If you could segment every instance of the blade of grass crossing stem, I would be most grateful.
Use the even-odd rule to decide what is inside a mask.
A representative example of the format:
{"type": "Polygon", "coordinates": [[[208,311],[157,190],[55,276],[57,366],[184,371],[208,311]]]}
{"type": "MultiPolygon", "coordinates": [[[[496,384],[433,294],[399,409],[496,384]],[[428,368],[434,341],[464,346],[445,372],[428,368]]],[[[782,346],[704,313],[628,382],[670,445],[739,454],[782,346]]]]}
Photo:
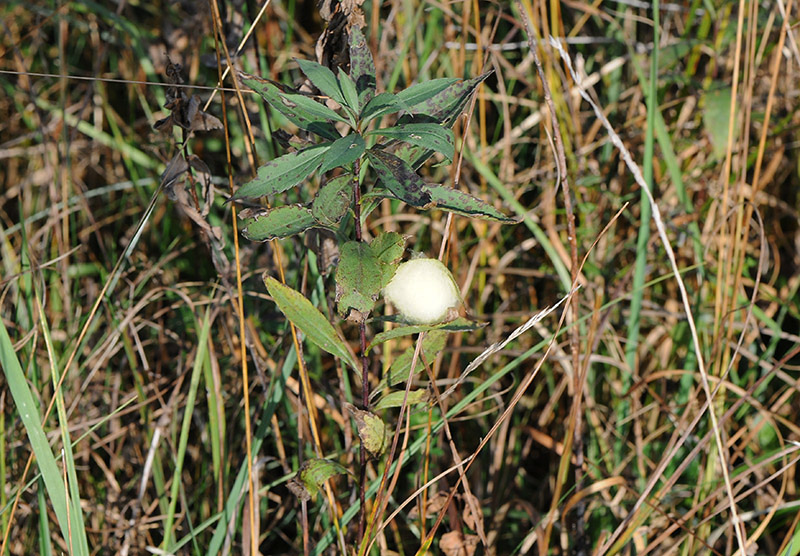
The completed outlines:
{"type": "Polygon", "coordinates": [[[187,395],[175,464],[170,493],[170,503],[167,514],[162,546],[165,550],[170,546],[172,530],[181,482],[182,467],[188,443],[188,438],[203,364],[206,359],[206,354],[210,325],[210,312],[206,310],[198,340],[197,350],[191,375],[189,391],[187,395]]]}
{"type": "MultiPolygon", "coordinates": [[[[276,373],[270,380],[271,391],[268,393],[259,424],[253,439],[252,450],[254,454],[259,453],[262,444],[269,432],[270,421],[278,405],[282,400],[286,389],[285,385],[294,368],[297,361],[296,351],[293,347],[287,356],[280,374],[276,373]]],[[[248,476],[247,462],[243,462],[239,470],[222,513],[218,516],[222,520],[218,522],[207,551],[208,556],[214,556],[220,553],[228,531],[228,524],[237,514],[242,504],[248,476]]]]}
{"type": "MultiPolygon", "coordinates": [[[[35,402],[16,354],[4,323],[0,319],[0,363],[13,399],[24,426],[42,476],[49,500],[49,505],[55,514],[65,542],[70,538],[67,511],[67,499],[60,473],[40,420],[39,409],[35,402]]],[[[71,548],[74,554],[83,554],[77,542],[77,537],[73,536],[71,548]]]]}
{"type": "MultiPolygon", "coordinates": [[[[645,281],[648,253],[648,245],[650,237],[651,209],[646,192],[640,191],[640,219],[635,260],[626,349],[627,372],[622,373],[622,391],[628,391],[632,382],[632,376],[635,372],[641,323],[640,319],[644,292],[643,285],[645,281]]],[[[658,63],[659,41],[659,0],[653,2],[654,32],[654,45],[650,60],[650,76],[647,93],[647,121],[645,133],[643,175],[648,187],[653,190],[654,123],[658,102],[658,63]]],[[[629,422],[627,418],[631,407],[625,399],[616,408],[618,423],[629,422]]],[[[623,449],[625,434],[624,429],[614,445],[618,462],[623,449]]]]}
{"type": "Polygon", "coordinates": [[[528,210],[519,203],[512,193],[490,168],[479,160],[469,151],[465,148],[463,152],[464,156],[482,176],[486,179],[488,184],[492,186],[517,215],[522,218],[524,223],[541,245],[550,258],[562,284],[564,291],[569,291],[571,287],[570,273],[545,233],[531,218],[528,210]]]}
{"type": "MultiPolygon", "coordinates": [[[[73,552],[73,554],[89,554],[88,544],[80,501],[79,488],[69,431],[69,425],[63,393],[63,384],[60,373],[58,360],[53,347],[52,338],[38,291],[34,289],[36,307],[41,325],[51,370],[50,374],[54,390],[56,405],[56,409],[62,442],[63,464],[67,479],[67,497],[69,526],[71,538],[70,545],[79,547],[80,552],[73,552]]],[[[63,369],[64,374],[69,369],[63,369]]]]}

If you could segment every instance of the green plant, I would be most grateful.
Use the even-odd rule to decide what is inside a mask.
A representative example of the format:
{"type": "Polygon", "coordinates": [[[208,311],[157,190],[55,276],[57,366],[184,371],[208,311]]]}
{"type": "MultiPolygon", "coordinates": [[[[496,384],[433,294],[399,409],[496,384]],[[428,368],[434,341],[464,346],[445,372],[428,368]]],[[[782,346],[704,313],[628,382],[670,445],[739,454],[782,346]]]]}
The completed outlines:
{"type": "MultiPolygon", "coordinates": [[[[307,340],[344,361],[361,380],[362,408],[349,407],[361,440],[361,471],[359,479],[361,509],[359,541],[369,540],[365,508],[366,485],[364,472],[367,456],[380,457],[388,446],[388,427],[380,417],[370,411],[368,349],[389,337],[376,337],[368,346],[365,325],[383,290],[392,282],[393,294],[389,296],[409,325],[392,330],[391,337],[430,332],[430,341],[421,348],[427,358],[443,348],[446,330],[466,330],[478,326],[463,319],[447,323],[441,321],[458,316],[446,310],[458,304],[459,295],[445,266],[437,261],[415,265],[435,273],[407,272],[393,280],[405,247],[405,239],[397,232],[381,233],[368,242],[363,233],[363,224],[382,199],[395,199],[421,210],[436,208],[460,215],[509,223],[516,222],[484,201],[448,186],[426,183],[415,171],[436,151],[452,162],[455,156],[454,136],[451,129],[479,84],[488,77],[488,73],[470,80],[436,79],[416,84],[396,94],[377,93],[374,62],[360,28],[353,27],[350,34],[350,72],[338,68],[338,75],[323,65],[298,59],[299,68],[324,97],[313,97],[241,71],[239,78],[305,134],[282,135],[284,145],[292,150],[260,167],[257,176],[234,193],[232,201],[275,196],[303,183],[316,173],[323,177],[320,189],[309,205],[288,205],[242,210],[243,234],[253,242],[284,238],[316,227],[332,231],[338,239],[340,256],[335,276],[337,315],[360,326],[360,360],[356,359],[324,315],[301,293],[268,276],[264,278],[268,291],[289,321],[304,333],[307,340]],[[434,312],[406,310],[407,288],[397,284],[398,279],[424,281],[420,287],[434,285],[444,298],[434,312]],[[379,127],[382,117],[400,113],[391,126],[379,127]],[[325,101],[334,101],[339,108],[331,108],[325,101]]],[[[306,462],[291,487],[305,503],[330,476],[345,470],[322,458],[306,462]]],[[[409,391],[407,384],[405,397],[394,391],[377,402],[376,408],[402,406],[399,421],[407,404],[424,400],[424,391],[409,391]]],[[[398,435],[385,466],[388,471],[398,435]]],[[[403,371],[407,374],[415,368],[413,360],[403,371]]]]}

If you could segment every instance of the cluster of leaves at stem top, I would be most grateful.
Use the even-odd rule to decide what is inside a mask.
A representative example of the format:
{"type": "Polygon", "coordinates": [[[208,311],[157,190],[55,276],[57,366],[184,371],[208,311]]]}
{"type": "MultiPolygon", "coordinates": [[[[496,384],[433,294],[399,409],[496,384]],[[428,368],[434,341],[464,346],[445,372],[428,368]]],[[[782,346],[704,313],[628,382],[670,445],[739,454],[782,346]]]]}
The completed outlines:
{"type": "Polygon", "coordinates": [[[419,83],[397,93],[376,93],[374,61],[360,28],[353,27],[350,34],[350,72],[338,69],[338,74],[315,62],[297,60],[301,70],[324,97],[316,97],[304,94],[277,83],[240,72],[240,78],[288,121],[305,132],[302,138],[294,135],[289,142],[292,150],[260,167],[256,178],[240,187],[233,200],[270,196],[283,192],[302,183],[315,173],[322,175],[323,185],[313,202],[306,206],[298,205],[242,210],[244,236],[256,242],[295,235],[313,227],[339,229],[345,218],[352,215],[353,191],[362,177],[354,175],[354,168],[370,166],[378,178],[377,185],[369,191],[368,198],[394,198],[420,209],[435,208],[469,216],[505,222],[514,221],[486,202],[460,191],[438,184],[426,184],[415,170],[436,151],[451,160],[454,156],[454,140],[451,128],[476,88],[489,74],[466,80],[443,78],[419,83]],[[389,128],[372,128],[381,117],[393,113],[401,114],[389,128]]]}

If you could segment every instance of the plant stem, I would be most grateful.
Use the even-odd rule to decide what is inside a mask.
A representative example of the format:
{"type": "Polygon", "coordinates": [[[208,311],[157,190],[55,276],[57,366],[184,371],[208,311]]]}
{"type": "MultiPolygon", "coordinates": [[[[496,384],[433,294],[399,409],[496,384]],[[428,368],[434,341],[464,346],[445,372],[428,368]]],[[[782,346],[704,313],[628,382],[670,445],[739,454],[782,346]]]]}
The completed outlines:
{"type": "MultiPolygon", "coordinates": [[[[361,544],[366,527],[366,466],[367,458],[366,449],[362,440],[360,446],[359,487],[360,507],[359,530],[357,544],[361,544]]],[[[362,409],[368,412],[369,400],[368,360],[366,354],[366,326],[364,318],[361,318],[359,324],[360,350],[362,369],[362,409]]],[[[355,235],[357,241],[363,241],[363,237],[361,225],[361,212],[360,208],[361,192],[359,180],[360,170],[360,158],[354,162],[354,177],[353,181],[354,197],[355,235]]]]}

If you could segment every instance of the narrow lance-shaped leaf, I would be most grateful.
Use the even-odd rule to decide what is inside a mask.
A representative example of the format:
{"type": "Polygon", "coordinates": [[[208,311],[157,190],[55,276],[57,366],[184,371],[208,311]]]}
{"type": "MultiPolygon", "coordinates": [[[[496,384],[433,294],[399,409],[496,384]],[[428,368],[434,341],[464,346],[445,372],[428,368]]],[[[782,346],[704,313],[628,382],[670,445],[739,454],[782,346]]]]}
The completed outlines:
{"type": "Polygon", "coordinates": [[[240,187],[231,199],[253,198],[276,194],[287,190],[301,182],[314,172],[321,164],[325,155],[332,144],[319,145],[304,150],[286,154],[263,165],[258,170],[257,177],[240,187]]]}
{"type": "Polygon", "coordinates": [[[376,86],[375,67],[374,60],[366,40],[360,28],[353,26],[350,31],[350,76],[355,83],[358,94],[360,104],[363,106],[371,100],[375,93],[376,86]]]}
{"type": "Polygon", "coordinates": [[[239,213],[239,217],[243,219],[242,234],[251,241],[265,241],[277,238],[283,238],[300,233],[316,225],[317,223],[310,209],[299,205],[289,205],[268,209],[245,209],[239,213]]]}
{"type": "Polygon", "coordinates": [[[384,186],[397,198],[417,208],[423,208],[431,202],[431,195],[426,191],[424,182],[411,167],[397,157],[378,149],[367,149],[367,155],[370,162],[384,186]]]}
{"type": "Polygon", "coordinates": [[[336,228],[341,220],[350,208],[353,200],[353,186],[351,174],[345,174],[328,181],[320,190],[312,203],[311,209],[313,216],[321,225],[331,228],[336,228]]]}
{"type": "Polygon", "coordinates": [[[449,322],[431,325],[413,325],[397,327],[375,335],[372,341],[367,348],[367,353],[376,346],[391,339],[427,331],[439,330],[447,332],[459,332],[476,330],[488,325],[484,322],[478,322],[469,320],[463,317],[460,317],[449,322]]]}
{"type": "Polygon", "coordinates": [[[442,153],[451,161],[454,157],[454,139],[453,132],[449,129],[434,123],[405,123],[392,127],[379,129],[371,131],[369,133],[400,140],[410,144],[415,145],[442,153]]]}
{"type": "MultiPolygon", "coordinates": [[[[400,383],[404,383],[408,378],[415,349],[415,347],[409,347],[399,356],[395,360],[390,367],[389,371],[385,373],[384,377],[375,388],[374,392],[379,392],[384,386],[393,386],[400,383]]],[[[434,330],[427,333],[422,341],[422,350],[423,358],[429,362],[433,361],[434,357],[445,347],[447,336],[447,332],[439,330],[434,330]]],[[[418,360],[415,367],[415,373],[423,372],[425,367],[421,360],[418,360]]]]}
{"type": "Polygon", "coordinates": [[[304,333],[307,339],[325,351],[341,359],[351,366],[359,377],[361,372],[355,358],[327,319],[305,296],[265,274],[263,278],[266,286],[282,313],[296,326],[304,333]]]}
{"type": "Polygon", "coordinates": [[[340,136],[333,124],[330,123],[329,118],[319,116],[285,100],[283,95],[287,94],[286,87],[271,81],[239,71],[238,73],[243,83],[255,91],[271,106],[293,124],[299,128],[316,134],[326,139],[333,140],[338,139],[340,136]]]}
{"type": "MultiPolygon", "coordinates": [[[[373,408],[374,411],[378,411],[390,408],[403,406],[402,405],[405,398],[405,391],[396,391],[383,396],[373,408]]],[[[410,390],[407,399],[407,406],[428,402],[429,395],[426,389],[410,390]]]]}
{"type": "Polygon", "coordinates": [[[469,217],[493,220],[504,223],[516,223],[520,220],[505,215],[486,202],[461,191],[456,189],[441,185],[426,185],[425,190],[430,196],[435,207],[444,210],[469,217]]]}
{"type": "Polygon", "coordinates": [[[331,144],[329,151],[326,153],[321,166],[319,172],[323,174],[336,167],[344,167],[350,164],[363,154],[366,147],[364,139],[357,133],[353,133],[341,138],[331,144]]]}
{"type": "Polygon", "coordinates": [[[364,107],[361,113],[361,119],[366,123],[374,119],[386,114],[399,111],[409,107],[395,95],[388,93],[380,93],[372,98],[364,107]]]}
{"type": "Polygon", "coordinates": [[[449,127],[453,124],[457,116],[461,113],[477,87],[491,75],[492,70],[474,78],[463,81],[459,80],[420,103],[414,106],[412,110],[414,114],[431,116],[449,127]]]}
{"type": "Polygon", "coordinates": [[[330,69],[318,63],[307,60],[299,59],[295,59],[303,73],[307,76],[314,86],[318,88],[321,93],[330,97],[341,105],[347,105],[342,94],[336,77],[330,69]]]}
{"type": "Polygon", "coordinates": [[[340,67],[339,69],[338,78],[339,86],[345,101],[345,106],[349,107],[356,115],[360,110],[361,103],[357,92],[356,85],[350,76],[340,67]]]}
{"type": "Polygon", "coordinates": [[[337,121],[349,124],[348,120],[343,117],[322,103],[318,102],[307,96],[300,94],[288,94],[280,93],[281,102],[290,110],[301,110],[315,118],[331,122],[337,121]]]}
{"type": "Polygon", "coordinates": [[[431,99],[456,83],[460,80],[453,78],[440,78],[430,80],[415,84],[397,93],[396,96],[407,105],[411,108],[415,106],[431,99]]]}
{"type": "MultiPolygon", "coordinates": [[[[414,114],[402,117],[400,123],[405,123],[423,118],[442,125],[447,128],[451,128],[464,109],[476,87],[486,79],[492,72],[487,72],[475,78],[453,84],[450,88],[442,91],[434,98],[424,103],[421,107],[417,107],[413,110],[414,114]]],[[[401,142],[395,140],[390,143],[386,149],[402,159],[414,169],[418,169],[431,156],[434,151],[424,147],[401,142]]]]}

